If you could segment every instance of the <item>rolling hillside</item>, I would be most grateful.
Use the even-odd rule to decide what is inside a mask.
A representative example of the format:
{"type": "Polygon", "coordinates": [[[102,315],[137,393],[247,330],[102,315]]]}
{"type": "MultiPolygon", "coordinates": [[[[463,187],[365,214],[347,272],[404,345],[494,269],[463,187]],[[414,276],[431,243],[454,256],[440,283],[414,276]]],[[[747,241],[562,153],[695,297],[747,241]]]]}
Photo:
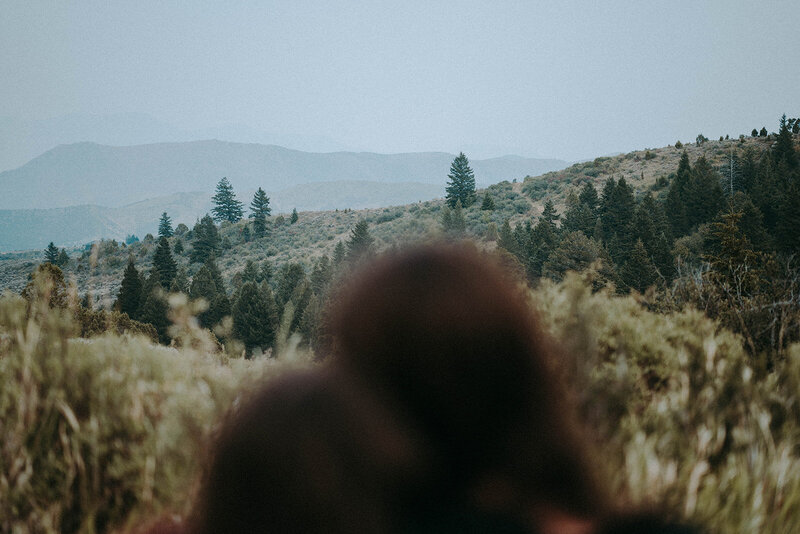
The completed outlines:
{"type": "MultiPolygon", "coordinates": [[[[149,233],[156,233],[158,219],[163,212],[167,212],[175,225],[182,223],[190,225],[212,209],[211,192],[193,192],[168,195],[140,201],[117,208],[89,205],[60,208],[17,210],[0,210],[0,251],[42,249],[51,241],[63,247],[75,246],[103,238],[121,240],[131,233],[141,237],[149,233]]],[[[387,183],[360,181],[339,181],[300,185],[268,193],[274,214],[289,213],[294,208],[303,211],[376,208],[431,199],[444,196],[444,184],[437,185],[412,182],[387,183]]],[[[239,196],[247,207],[255,190],[243,191],[239,196]]]]}

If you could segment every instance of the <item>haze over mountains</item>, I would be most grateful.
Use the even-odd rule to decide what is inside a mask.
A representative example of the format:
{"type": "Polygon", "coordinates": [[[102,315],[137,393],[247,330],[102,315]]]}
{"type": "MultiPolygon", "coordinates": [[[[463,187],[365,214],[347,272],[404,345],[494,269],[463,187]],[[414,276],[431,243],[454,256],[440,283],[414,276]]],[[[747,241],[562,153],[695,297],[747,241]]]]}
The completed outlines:
{"type": "MultiPolygon", "coordinates": [[[[246,203],[256,188],[262,187],[270,194],[275,211],[361,208],[403,204],[442,196],[453,154],[441,152],[386,154],[345,152],[315,153],[288,149],[272,145],[247,144],[211,140],[127,146],[110,146],[85,142],[55,147],[18,168],[0,173],[0,186],[4,192],[0,202],[0,251],[44,247],[50,240],[62,245],[80,244],[102,237],[122,238],[129,233],[154,232],[161,211],[169,212],[175,223],[191,223],[210,209],[210,198],[219,179],[226,175],[246,203]]],[[[471,161],[478,183],[484,185],[504,180],[518,179],[566,167],[565,161],[507,157],[471,161]]]]}
{"type": "Polygon", "coordinates": [[[10,170],[23,165],[32,159],[59,145],[90,141],[105,145],[126,146],[164,142],[182,142],[212,139],[220,139],[235,142],[271,144],[312,152],[354,151],[351,147],[324,136],[317,135],[281,134],[261,131],[255,128],[239,124],[226,124],[206,127],[192,130],[178,127],[145,113],[122,113],[104,114],[73,113],[44,119],[25,119],[17,117],[0,117],[0,171],[10,170]]]}

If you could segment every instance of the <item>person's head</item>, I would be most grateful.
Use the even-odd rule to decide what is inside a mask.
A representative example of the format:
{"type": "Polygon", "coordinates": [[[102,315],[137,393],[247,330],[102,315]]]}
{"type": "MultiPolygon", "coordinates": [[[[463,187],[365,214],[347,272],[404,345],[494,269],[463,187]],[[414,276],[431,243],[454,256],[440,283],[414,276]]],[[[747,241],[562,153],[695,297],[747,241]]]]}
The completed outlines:
{"type": "Polygon", "coordinates": [[[324,369],[293,374],[276,379],[230,414],[217,436],[199,499],[195,505],[190,531],[197,534],[228,532],[336,533],[353,532],[379,533],[390,530],[392,507],[397,498],[394,493],[402,478],[414,476],[420,456],[399,423],[350,380],[324,369]]]}
{"type": "Polygon", "coordinates": [[[550,365],[555,353],[538,326],[537,318],[520,286],[499,265],[473,248],[439,244],[388,255],[364,267],[338,295],[328,315],[330,350],[337,364],[369,385],[388,403],[417,424],[430,443],[440,469],[431,490],[457,500],[476,488],[491,487],[498,480],[519,499],[549,503],[571,513],[590,515],[600,506],[584,456],[573,431],[571,406],[550,365]]]}

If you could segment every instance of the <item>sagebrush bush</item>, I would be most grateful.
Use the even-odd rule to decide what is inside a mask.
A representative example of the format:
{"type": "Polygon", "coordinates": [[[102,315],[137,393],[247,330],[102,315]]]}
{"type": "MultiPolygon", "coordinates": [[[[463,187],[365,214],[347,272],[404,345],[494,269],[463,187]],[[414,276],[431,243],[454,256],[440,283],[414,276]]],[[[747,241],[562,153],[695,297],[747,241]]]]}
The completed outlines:
{"type": "Polygon", "coordinates": [[[570,356],[561,367],[578,396],[585,419],[595,433],[600,458],[618,495],[635,504],[665,506],[720,533],[771,532],[800,532],[800,384],[800,346],[794,346],[785,360],[766,376],[759,377],[749,365],[740,337],[720,328],[719,324],[696,310],[665,314],[648,311],[633,297],[612,296],[604,290],[593,294],[586,283],[573,273],[561,285],[545,281],[533,296],[547,327],[570,356]]]}
{"type": "Polygon", "coordinates": [[[215,351],[212,342],[179,307],[173,313],[181,326],[175,334],[184,348],[178,349],[153,345],[149,339],[108,334],[90,339],[70,339],[75,331],[70,311],[46,308],[28,315],[24,299],[7,294],[0,299],[0,441],[0,532],[101,532],[124,528],[144,516],[168,509],[183,512],[190,498],[208,432],[237,396],[283,368],[278,360],[229,360],[215,351]]]}

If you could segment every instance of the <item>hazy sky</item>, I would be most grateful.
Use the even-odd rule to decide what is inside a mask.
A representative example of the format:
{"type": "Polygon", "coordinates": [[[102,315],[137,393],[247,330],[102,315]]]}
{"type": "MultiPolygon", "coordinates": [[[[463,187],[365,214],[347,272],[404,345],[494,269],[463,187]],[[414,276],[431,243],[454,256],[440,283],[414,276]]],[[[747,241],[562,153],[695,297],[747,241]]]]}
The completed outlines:
{"type": "Polygon", "coordinates": [[[800,47],[797,26],[800,15],[800,1],[590,1],[370,2],[123,1],[0,1],[0,115],[40,119],[68,113],[145,112],[181,128],[197,129],[231,122],[270,132],[327,136],[354,148],[383,152],[473,149],[482,156],[511,152],[532,156],[577,159],[694,139],[700,131],[707,136],[736,135],[764,125],[775,131],[780,114],[800,115],[800,47]]]}

